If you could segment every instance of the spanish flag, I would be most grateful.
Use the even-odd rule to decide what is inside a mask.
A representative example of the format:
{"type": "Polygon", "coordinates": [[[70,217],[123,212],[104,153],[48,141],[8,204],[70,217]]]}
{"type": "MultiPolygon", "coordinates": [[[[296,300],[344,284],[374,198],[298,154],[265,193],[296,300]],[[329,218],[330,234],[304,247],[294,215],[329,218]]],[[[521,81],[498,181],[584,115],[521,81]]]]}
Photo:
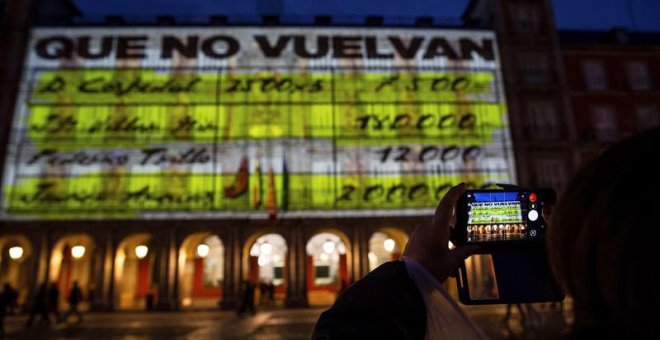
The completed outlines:
{"type": "Polygon", "coordinates": [[[272,167],[271,167],[268,174],[267,194],[266,201],[266,207],[270,218],[272,219],[276,218],[277,214],[277,199],[275,181],[274,173],[272,167]]]}
{"type": "Polygon", "coordinates": [[[259,162],[257,159],[256,170],[255,168],[256,183],[252,189],[253,205],[254,209],[259,209],[262,204],[262,200],[263,184],[261,167],[259,162]]]}

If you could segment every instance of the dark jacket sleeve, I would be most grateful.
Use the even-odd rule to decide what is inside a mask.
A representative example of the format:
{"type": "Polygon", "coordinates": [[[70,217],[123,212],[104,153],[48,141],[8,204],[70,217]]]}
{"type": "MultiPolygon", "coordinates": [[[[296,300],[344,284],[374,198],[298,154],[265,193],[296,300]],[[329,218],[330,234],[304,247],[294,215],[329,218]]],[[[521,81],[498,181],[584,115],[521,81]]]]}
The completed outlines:
{"type": "Polygon", "coordinates": [[[346,289],[338,298],[331,308],[322,313],[315,327],[313,339],[423,339],[426,329],[426,313],[424,301],[414,282],[409,277],[404,263],[400,261],[392,261],[382,265],[357,282],[346,289]]]}

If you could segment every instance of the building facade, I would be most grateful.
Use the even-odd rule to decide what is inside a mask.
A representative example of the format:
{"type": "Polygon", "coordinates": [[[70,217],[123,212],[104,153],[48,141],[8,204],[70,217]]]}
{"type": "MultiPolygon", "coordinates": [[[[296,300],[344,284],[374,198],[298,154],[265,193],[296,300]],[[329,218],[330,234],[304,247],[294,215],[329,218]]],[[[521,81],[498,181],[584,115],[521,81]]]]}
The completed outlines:
{"type": "MultiPolygon", "coordinates": [[[[20,301],[28,302],[41,283],[55,283],[65,293],[78,280],[93,310],[215,308],[237,308],[245,281],[257,282],[258,299],[279,306],[298,307],[330,304],[341,290],[385,261],[399,258],[414,227],[427,221],[434,204],[451,184],[466,180],[476,187],[505,182],[562,189],[578,164],[614,126],[616,138],[636,129],[640,121],[653,123],[657,50],[608,45],[605,58],[600,44],[560,41],[549,0],[474,1],[466,9],[461,27],[436,27],[428,17],[419,18],[416,27],[364,29],[383,24],[378,18],[368,17],[363,25],[347,29],[330,26],[332,17],[318,17],[319,30],[302,27],[317,41],[313,50],[300,34],[291,34],[277,16],[282,10],[267,8],[263,19],[268,29],[227,26],[231,18],[213,16],[207,27],[159,27],[174,24],[175,18],[159,17],[157,26],[130,27],[118,16],[85,28],[71,24],[71,17],[80,14],[69,1],[49,2],[49,9],[29,1],[3,1],[2,58],[0,153],[3,213],[0,217],[0,277],[20,290],[20,301]],[[136,76],[171,90],[170,95],[150,94],[105,96],[97,93],[125,91],[115,80],[136,76]],[[276,82],[290,91],[310,89],[325,82],[333,89],[327,97],[265,97],[264,90],[276,82]],[[218,122],[237,110],[257,106],[261,112],[236,111],[242,135],[206,122],[206,128],[184,131],[212,116],[218,122]],[[154,145],[174,150],[175,155],[148,148],[140,141],[159,124],[170,127],[168,135],[154,145]],[[240,200],[208,209],[189,197],[182,206],[180,196],[218,186],[210,203],[240,200]],[[58,90],[64,80],[94,87],[96,79],[114,79],[115,83],[80,94],[58,90]],[[313,195],[325,185],[341,198],[358,198],[360,205],[326,207],[327,195],[313,195]],[[239,45],[254,48],[237,58],[224,58],[242,32],[250,33],[251,45],[239,38],[239,45]],[[133,179],[145,175],[159,178],[149,183],[161,192],[147,192],[133,179]],[[328,174],[339,165],[363,176],[361,180],[328,174]],[[300,113],[291,103],[309,108],[303,112],[317,114],[319,121],[289,118],[300,113]],[[639,108],[636,120],[616,116],[631,102],[639,108]],[[98,160],[125,160],[131,166],[102,165],[89,169],[98,160]],[[84,121],[88,132],[103,130],[103,139],[80,137],[84,121]],[[393,170],[402,182],[377,182],[393,170]],[[207,146],[211,151],[195,156],[184,151],[207,146]],[[206,93],[181,95],[186,84],[206,93]],[[249,87],[248,94],[236,99],[228,93],[249,87]],[[206,172],[221,179],[210,182],[197,181],[206,172]],[[171,205],[166,210],[152,208],[155,199],[171,205]],[[309,155],[292,157],[297,147],[309,149],[309,155]],[[192,156],[201,164],[185,167],[180,164],[192,156]],[[604,76],[597,65],[617,64],[604,76]],[[109,117],[100,126],[84,117],[109,117]],[[101,178],[79,183],[69,179],[84,176],[101,178]],[[163,42],[162,50],[152,51],[154,37],[163,42]],[[586,88],[580,75],[588,71],[590,91],[586,88]],[[426,133],[427,125],[449,130],[426,133]],[[255,53],[277,56],[272,59],[256,59],[255,53]],[[139,125],[135,118],[150,119],[151,125],[139,125]],[[274,286],[273,301],[267,298],[270,283],[274,286]],[[454,89],[449,94],[422,89],[454,89]],[[353,125],[335,124],[350,116],[353,125]],[[288,124],[286,132],[276,130],[281,122],[288,124]],[[241,84],[245,75],[258,75],[241,84]],[[56,28],[33,28],[39,23],[56,28]],[[472,92],[461,87],[476,84],[472,92]],[[271,146],[281,138],[283,146],[271,146]]],[[[132,89],[149,87],[135,80],[132,89]]]]}
{"type": "Polygon", "coordinates": [[[237,307],[245,281],[258,283],[260,299],[273,284],[273,305],[294,307],[331,304],[339,291],[377,266],[400,255],[414,226],[426,221],[442,194],[461,179],[476,187],[516,180],[496,42],[492,31],[437,28],[305,28],[307,36],[298,35],[300,28],[274,27],[82,27],[61,22],[54,27],[32,28],[33,7],[25,5],[21,30],[7,30],[14,38],[5,48],[16,52],[6,85],[9,100],[3,103],[3,212],[0,242],[2,280],[20,289],[20,302],[28,302],[41,284],[53,284],[63,291],[62,300],[76,280],[89,298],[88,307],[95,310],[237,307]]]}
{"type": "Polygon", "coordinates": [[[657,127],[660,123],[660,94],[659,90],[660,72],[658,65],[660,61],[660,36],[656,33],[630,32],[624,29],[614,29],[608,32],[584,32],[560,31],[561,47],[570,94],[572,110],[574,114],[576,133],[578,137],[577,149],[580,157],[580,163],[584,163],[596,156],[611,143],[649,128],[657,127]]]}
{"type": "Polygon", "coordinates": [[[501,49],[502,64],[511,121],[511,128],[515,151],[519,185],[551,187],[561,191],[574,170],[577,156],[573,149],[576,138],[560,46],[551,1],[544,0],[504,1],[476,0],[470,2],[464,14],[463,19],[467,25],[478,27],[492,27],[497,34],[501,49]]]}

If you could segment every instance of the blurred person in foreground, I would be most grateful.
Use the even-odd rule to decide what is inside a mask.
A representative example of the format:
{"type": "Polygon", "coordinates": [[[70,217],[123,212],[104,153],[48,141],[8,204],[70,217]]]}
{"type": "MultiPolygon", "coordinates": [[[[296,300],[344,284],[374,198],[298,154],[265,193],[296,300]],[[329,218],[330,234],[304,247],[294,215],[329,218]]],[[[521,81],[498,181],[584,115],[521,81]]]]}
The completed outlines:
{"type": "MultiPolygon", "coordinates": [[[[653,334],[660,301],[660,276],[656,275],[660,263],[654,257],[654,242],[660,239],[660,228],[654,209],[660,208],[660,172],[652,166],[660,152],[660,129],[653,130],[616,144],[579,172],[569,184],[553,215],[547,238],[549,260],[559,282],[567,294],[573,297],[575,318],[568,338],[625,338],[653,334]]],[[[463,183],[448,191],[437,207],[432,222],[418,227],[412,234],[400,261],[385,263],[345,290],[330,309],[323,313],[316,325],[313,337],[321,339],[384,338],[393,339],[474,339],[487,338],[483,331],[467,316],[441,285],[464,259],[476,251],[475,247],[463,246],[451,250],[447,248],[449,233],[455,222],[455,204],[466,189],[463,183]]]]}
{"type": "Polygon", "coordinates": [[[616,144],[580,171],[569,184],[553,213],[552,227],[548,230],[547,241],[550,264],[557,279],[565,292],[573,298],[574,323],[571,335],[576,338],[642,338],[658,332],[656,324],[660,310],[660,263],[657,259],[657,242],[660,238],[660,221],[657,216],[657,211],[660,207],[660,170],[655,165],[660,152],[660,129],[656,128],[616,144]]]}

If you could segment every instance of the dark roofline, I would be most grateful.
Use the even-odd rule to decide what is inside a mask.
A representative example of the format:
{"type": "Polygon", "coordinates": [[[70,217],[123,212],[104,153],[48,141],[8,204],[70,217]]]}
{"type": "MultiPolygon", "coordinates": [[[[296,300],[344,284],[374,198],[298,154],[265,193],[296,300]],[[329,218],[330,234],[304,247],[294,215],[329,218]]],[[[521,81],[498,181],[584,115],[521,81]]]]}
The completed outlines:
{"type": "Polygon", "coordinates": [[[461,16],[461,19],[464,21],[469,18],[468,17],[469,13],[473,10],[476,5],[476,2],[481,0],[470,0],[468,4],[463,12],[461,16]]]}
{"type": "Polygon", "coordinates": [[[83,14],[80,10],[75,4],[72,0],[61,0],[67,8],[71,11],[73,15],[71,16],[81,17],[84,15],[83,14]]]}
{"type": "Polygon", "coordinates": [[[622,46],[660,46],[660,32],[646,31],[629,31],[625,28],[615,28],[606,31],[602,30],[598,31],[594,30],[559,30],[558,33],[560,44],[573,46],[584,45],[597,45],[622,46]]]}

